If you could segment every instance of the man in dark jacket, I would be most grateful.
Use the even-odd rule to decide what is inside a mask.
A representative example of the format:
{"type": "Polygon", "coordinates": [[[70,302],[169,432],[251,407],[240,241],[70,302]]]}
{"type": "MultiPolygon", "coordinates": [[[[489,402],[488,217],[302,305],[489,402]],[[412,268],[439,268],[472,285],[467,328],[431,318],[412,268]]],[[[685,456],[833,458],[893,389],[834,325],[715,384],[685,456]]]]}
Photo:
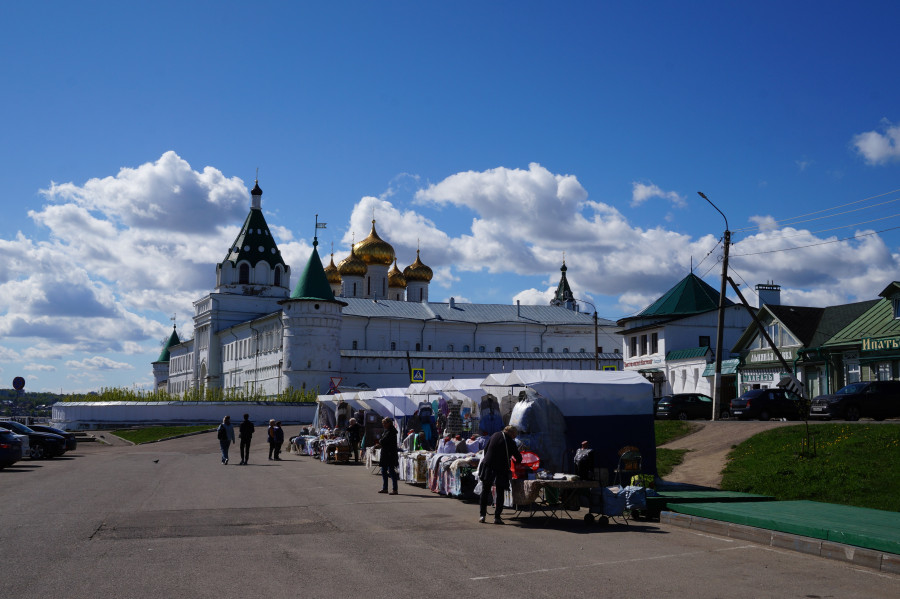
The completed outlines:
{"type": "Polygon", "coordinates": [[[523,460],[514,440],[518,434],[518,429],[514,426],[507,426],[501,431],[493,434],[487,444],[482,463],[479,467],[479,477],[482,483],[482,490],[480,498],[480,513],[479,522],[484,523],[486,519],[488,505],[492,498],[492,485],[496,487],[496,499],[494,519],[494,524],[504,524],[501,515],[504,506],[505,492],[510,484],[510,459],[514,458],[518,464],[523,460]]]}
{"type": "Polygon", "coordinates": [[[389,494],[394,495],[398,495],[398,472],[399,462],[398,433],[392,418],[388,417],[383,419],[382,423],[384,431],[375,447],[380,447],[380,459],[379,464],[382,468],[383,488],[378,493],[388,493],[388,479],[390,478],[392,482],[392,489],[389,494]]]}
{"type": "Polygon", "coordinates": [[[253,423],[249,419],[249,414],[243,414],[243,421],[239,427],[241,465],[247,465],[249,458],[249,452],[252,436],[255,430],[253,423]]]}
{"type": "Polygon", "coordinates": [[[351,451],[353,453],[355,462],[359,463],[359,451],[362,434],[362,426],[357,422],[356,418],[350,418],[348,426],[346,430],[348,442],[349,442],[351,451]]]}

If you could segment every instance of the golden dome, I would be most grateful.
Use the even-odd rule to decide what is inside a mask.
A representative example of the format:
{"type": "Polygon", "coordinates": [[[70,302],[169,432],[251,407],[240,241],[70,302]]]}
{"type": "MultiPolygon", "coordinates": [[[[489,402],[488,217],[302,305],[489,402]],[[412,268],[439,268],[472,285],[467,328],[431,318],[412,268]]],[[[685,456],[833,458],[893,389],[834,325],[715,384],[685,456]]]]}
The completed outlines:
{"type": "Polygon", "coordinates": [[[333,253],[331,256],[330,264],[324,268],[324,271],[327,279],[330,284],[341,284],[341,276],[339,271],[333,260],[333,253]]]}
{"type": "Polygon", "coordinates": [[[372,229],[368,237],[354,245],[358,257],[368,265],[378,264],[381,265],[389,265],[395,261],[395,253],[393,247],[378,236],[375,227],[375,221],[373,218],[372,223],[372,229]]]}
{"type": "Polygon", "coordinates": [[[433,272],[431,268],[421,262],[419,255],[419,250],[417,250],[417,256],[415,261],[409,266],[404,269],[403,274],[407,282],[415,281],[430,282],[433,277],[433,272]]]}
{"type": "Polygon", "coordinates": [[[353,246],[351,246],[351,254],[339,263],[338,268],[339,273],[341,277],[350,276],[357,276],[362,277],[366,275],[367,271],[367,266],[365,262],[357,256],[353,246]]]}
{"type": "Polygon", "coordinates": [[[406,279],[399,269],[396,260],[388,273],[388,286],[392,288],[405,288],[407,285],[406,279]]]}

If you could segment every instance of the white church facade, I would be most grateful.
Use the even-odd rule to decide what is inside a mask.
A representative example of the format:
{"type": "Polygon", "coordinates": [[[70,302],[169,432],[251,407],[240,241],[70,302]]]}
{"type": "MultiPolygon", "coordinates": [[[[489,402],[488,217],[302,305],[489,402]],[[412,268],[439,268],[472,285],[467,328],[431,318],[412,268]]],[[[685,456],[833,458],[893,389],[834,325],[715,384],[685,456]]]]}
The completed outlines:
{"type": "Polygon", "coordinates": [[[433,273],[417,254],[414,262],[400,271],[393,247],[378,236],[374,219],[369,237],[352,245],[350,255],[335,266],[333,255],[328,266],[323,266],[314,240],[312,253],[292,290],[292,269],[283,260],[261,210],[262,191],[257,183],[252,191],[250,212],[224,260],[216,266],[216,289],[194,302],[194,338],[182,342],[174,330],[160,357],[153,363],[155,387],[179,395],[191,389],[258,392],[271,397],[291,388],[326,392],[338,381],[341,387],[406,387],[413,369],[423,370],[427,379],[468,378],[516,369],[567,369],[622,368],[621,339],[614,322],[580,312],[570,289],[563,263],[558,291],[550,305],[517,305],[429,302],[428,292],[433,273]]]}

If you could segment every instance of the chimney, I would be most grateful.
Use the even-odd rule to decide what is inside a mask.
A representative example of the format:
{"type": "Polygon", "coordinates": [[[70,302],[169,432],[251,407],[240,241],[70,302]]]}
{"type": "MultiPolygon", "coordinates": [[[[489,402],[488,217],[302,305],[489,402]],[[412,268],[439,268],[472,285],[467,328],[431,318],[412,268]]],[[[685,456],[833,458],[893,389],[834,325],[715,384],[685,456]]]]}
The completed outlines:
{"type": "Polygon", "coordinates": [[[780,285],[769,282],[768,283],[756,284],[755,289],[758,299],[758,303],[757,308],[761,308],[765,304],[776,306],[781,305],[780,294],[780,285]]]}
{"type": "Polygon", "coordinates": [[[455,308],[455,299],[454,297],[450,297],[449,300],[449,307],[451,308],[455,308]]]}

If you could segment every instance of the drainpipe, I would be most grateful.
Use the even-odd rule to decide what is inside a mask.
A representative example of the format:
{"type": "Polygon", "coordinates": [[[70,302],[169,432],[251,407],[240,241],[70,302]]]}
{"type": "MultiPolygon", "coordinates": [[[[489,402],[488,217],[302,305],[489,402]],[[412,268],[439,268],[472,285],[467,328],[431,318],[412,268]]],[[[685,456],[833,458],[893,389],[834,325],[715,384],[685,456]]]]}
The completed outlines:
{"type": "Polygon", "coordinates": [[[248,325],[251,330],[255,333],[255,339],[256,339],[254,356],[255,354],[254,383],[254,392],[257,388],[258,384],[258,377],[259,349],[259,331],[252,326],[253,325],[248,325]]]}

